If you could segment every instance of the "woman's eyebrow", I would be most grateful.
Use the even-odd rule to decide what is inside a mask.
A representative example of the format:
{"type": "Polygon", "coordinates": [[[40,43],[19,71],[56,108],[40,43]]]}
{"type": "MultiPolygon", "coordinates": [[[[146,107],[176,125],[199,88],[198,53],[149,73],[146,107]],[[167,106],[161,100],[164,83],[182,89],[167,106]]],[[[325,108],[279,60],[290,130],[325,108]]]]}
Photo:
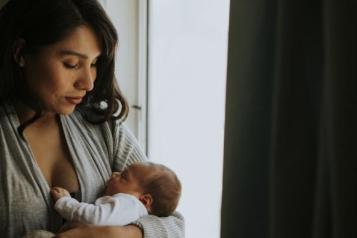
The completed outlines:
{"type": "MultiPolygon", "coordinates": [[[[64,49],[63,49],[59,51],[59,53],[61,56],[66,55],[73,55],[79,57],[83,59],[89,59],[89,56],[85,54],[72,50],[64,49]]],[[[101,53],[99,52],[95,58],[96,59],[100,57],[101,53]]]]}
{"type": "Polygon", "coordinates": [[[84,59],[88,59],[89,57],[87,55],[71,50],[65,49],[63,49],[59,51],[59,54],[62,55],[72,55],[77,56],[84,59]]]}

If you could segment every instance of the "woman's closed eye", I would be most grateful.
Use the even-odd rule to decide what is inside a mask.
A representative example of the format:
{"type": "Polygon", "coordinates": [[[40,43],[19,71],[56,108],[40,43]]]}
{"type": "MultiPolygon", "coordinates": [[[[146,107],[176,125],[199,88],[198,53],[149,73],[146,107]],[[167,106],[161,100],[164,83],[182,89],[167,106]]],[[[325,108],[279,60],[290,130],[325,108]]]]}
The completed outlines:
{"type": "MultiPolygon", "coordinates": [[[[80,65],[79,63],[76,63],[76,64],[72,63],[65,62],[63,63],[66,68],[71,69],[77,69],[81,66],[80,65]]],[[[92,68],[96,68],[97,66],[97,62],[95,62],[91,64],[90,67],[92,68]]]]}
{"type": "Polygon", "coordinates": [[[63,63],[66,68],[71,69],[78,69],[79,67],[79,63],[71,63],[65,62],[63,63]]]}

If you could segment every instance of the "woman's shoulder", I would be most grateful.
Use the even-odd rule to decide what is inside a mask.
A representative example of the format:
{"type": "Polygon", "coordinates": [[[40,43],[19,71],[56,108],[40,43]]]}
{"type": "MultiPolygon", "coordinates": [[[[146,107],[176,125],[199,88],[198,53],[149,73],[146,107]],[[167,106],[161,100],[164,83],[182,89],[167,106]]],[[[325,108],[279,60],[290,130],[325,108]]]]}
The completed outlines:
{"type": "Polygon", "coordinates": [[[3,125],[7,124],[12,125],[15,127],[17,127],[19,126],[19,122],[15,108],[12,103],[5,101],[0,101],[0,127],[3,125]]]}
{"type": "Polygon", "coordinates": [[[62,116],[62,122],[68,129],[72,131],[76,131],[81,134],[89,135],[95,137],[99,135],[105,140],[108,140],[115,144],[119,144],[125,142],[130,144],[136,142],[136,138],[124,121],[120,119],[111,119],[104,122],[98,123],[92,123],[85,119],[85,117],[78,111],[76,111],[71,114],[67,116],[62,116]]]}
{"type": "Polygon", "coordinates": [[[118,119],[110,119],[106,121],[98,123],[93,123],[86,119],[80,111],[77,110],[67,116],[62,116],[64,120],[71,124],[70,125],[75,127],[78,128],[95,132],[104,132],[102,131],[109,132],[109,130],[111,134],[116,134],[117,131],[126,128],[122,120],[118,119]]]}
{"type": "Polygon", "coordinates": [[[77,111],[65,117],[67,121],[67,129],[75,136],[80,133],[81,140],[88,140],[101,147],[107,149],[109,157],[114,159],[114,164],[113,166],[114,170],[119,171],[128,163],[145,160],[147,159],[142,149],[135,136],[128,127],[122,120],[109,120],[99,124],[93,124],[88,121],[77,111]]]}
{"type": "Polygon", "coordinates": [[[131,140],[135,138],[131,132],[122,120],[118,120],[112,119],[99,123],[93,123],[85,119],[85,117],[78,111],[76,111],[66,116],[61,116],[62,126],[63,124],[64,129],[69,131],[74,132],[82,137],[87,137],[88,140],[104,141],[107,146],[114,148],[118,145],[122,143],[124,138],[131,138],[131,140]]]}
{"type": "Polygon", "coordinates": [[[0,100],[0,115],[2,116],[7,115],[16,114],[15,108],[14,107],[12,103],[7,101],[4,101],[0,100]]]}

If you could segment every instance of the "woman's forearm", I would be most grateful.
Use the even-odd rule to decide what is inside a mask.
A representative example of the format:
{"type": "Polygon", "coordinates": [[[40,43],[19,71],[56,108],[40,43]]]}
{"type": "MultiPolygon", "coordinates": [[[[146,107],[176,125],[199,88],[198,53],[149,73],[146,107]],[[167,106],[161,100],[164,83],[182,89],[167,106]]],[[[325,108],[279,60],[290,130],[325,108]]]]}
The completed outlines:
{"type": "Polygon", "coordinates": [[[56,238],[143,238],[143,234],[139,227],[134,225],[122,226],[100,226],[86,225],[82,225],[66,231],[57,235],[56,234],[56,238]]]}
{"type": "Polygon", "coordinates": [[[111,236],[106,236],[109,238],[113,237],[114,238],[119,238],[123,237],[128,238],[143,238],[143,234],[141,230],[138,226],[134,225],[129,225],[125,226],[109,226],[108,225],[107,230],[110,235],[111,236]]]}
{"type": "Polygon", "coordinates": [[[139,219],[137,222],[143,228],[144,236],[146,238],[185,238],[184,223],[184,218],[180,213],[176,212],[168,217],[159,217],[151,215],[145,216],[139,219]]]}

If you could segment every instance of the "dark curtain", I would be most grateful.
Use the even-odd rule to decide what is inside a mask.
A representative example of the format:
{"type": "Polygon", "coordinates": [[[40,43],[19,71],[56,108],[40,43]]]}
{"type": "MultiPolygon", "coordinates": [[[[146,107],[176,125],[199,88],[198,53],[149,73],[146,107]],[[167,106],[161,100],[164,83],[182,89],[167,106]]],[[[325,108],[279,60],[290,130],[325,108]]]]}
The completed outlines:
{"type": "Polygon", "coordinates": [[[223,189],[221,221],[221,238],[342,238],[357,237],[357,80],[356,76],[357,36],[357,0],[231,0],[228,60],[223,189]]]}
{"type": "Polygon", "coordinates": [[[5,3],[9,0],[0,0],[0,9],[5,3]]]}

